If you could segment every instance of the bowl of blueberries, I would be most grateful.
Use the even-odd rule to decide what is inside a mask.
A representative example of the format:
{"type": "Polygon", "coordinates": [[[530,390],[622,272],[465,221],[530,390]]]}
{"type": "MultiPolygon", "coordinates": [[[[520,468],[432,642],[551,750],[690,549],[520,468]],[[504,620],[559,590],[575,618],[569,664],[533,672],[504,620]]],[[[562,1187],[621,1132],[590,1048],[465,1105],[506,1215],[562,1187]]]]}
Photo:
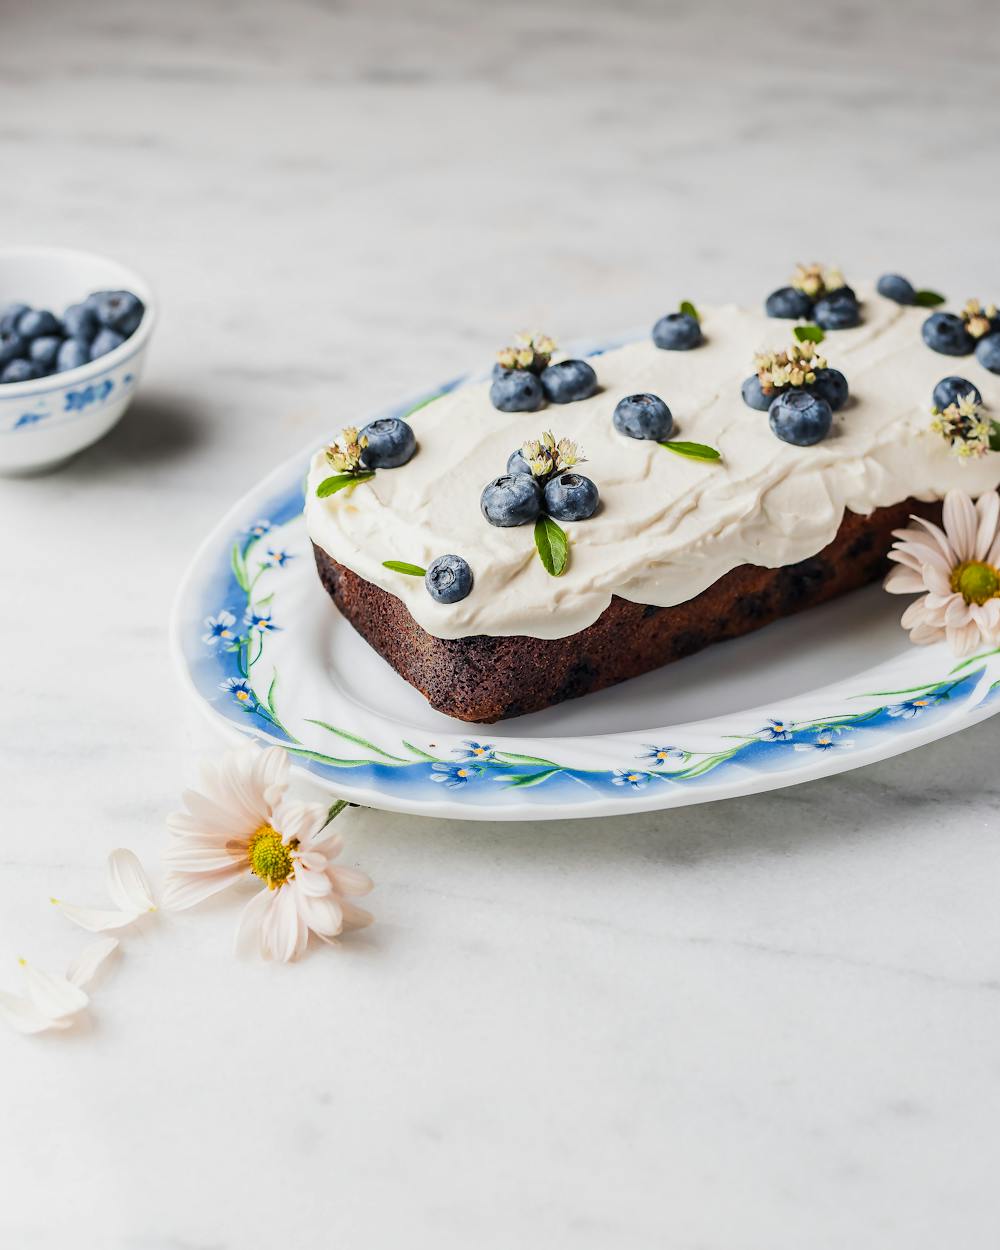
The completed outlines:
{"type": "Polygon", "coordinates": [[[155,317],[150,290],[141,278],[110,258],[73,250],[47,247],[0,248],[0,473],[26,473],[56,466],[106,434],[123,415],[137,387],[155,317]]]}

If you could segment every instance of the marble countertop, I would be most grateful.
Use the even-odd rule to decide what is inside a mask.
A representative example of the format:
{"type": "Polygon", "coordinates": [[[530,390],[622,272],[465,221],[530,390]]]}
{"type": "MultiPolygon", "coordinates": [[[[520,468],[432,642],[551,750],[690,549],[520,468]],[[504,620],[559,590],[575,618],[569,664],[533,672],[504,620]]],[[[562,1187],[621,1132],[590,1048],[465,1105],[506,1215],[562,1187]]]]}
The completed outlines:
{"type": "MultiPolygon", "coordinates": [[[[648,322],[680,298],[756,300],[795,259],[829,258],[860,275],[891,268],[969,294],[1000,294],[991,206],[1000,194],[1000,22],[989,0],[868,6],[835,0],[805,20],[798,4],[423,0],[146,5],[5,0],[0,48],[0,231],[5,241],[62,243],[112,253],[150,278],[164,308],[140,398],[119,429],[55,475],[0,484],[3,549],[0,908],[0,985],[12,984],[17,954],[58,968],[81,943],[45,902],[50,894],[97,903],[107,850],[128,844],[153,868],[165,841],[164,818],[214,738],[186,704],[167,660],[164,629],[174,589],[195,544],[231,500],[290,450],[362,413],[481,361],[513,327],[541,324],[567,340],[648,322]]],[[[984,1250],[996,1243],[1000,1000],[1000,910],[997,905],[1000,720],[842,779],[678,812],[543,826],[462,824],[352,810],[342,819],[351,854],[376,878],[373,929],[290,968],[237,964],[229,954],[235,912],[226,902],[143,926],[76,1033],[28,1040],[2,1031],[0,1243],[18,1250],[248,1250],[329,1245],[707,1250],[984,1250]]]]}

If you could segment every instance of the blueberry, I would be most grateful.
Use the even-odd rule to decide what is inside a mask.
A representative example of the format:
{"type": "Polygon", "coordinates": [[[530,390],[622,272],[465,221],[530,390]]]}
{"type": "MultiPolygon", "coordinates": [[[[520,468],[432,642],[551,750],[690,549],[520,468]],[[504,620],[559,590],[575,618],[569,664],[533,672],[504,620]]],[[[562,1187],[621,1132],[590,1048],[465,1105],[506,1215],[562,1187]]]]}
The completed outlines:
{"type": "Polygon", "coordinates": [[[43,372],[35,363],[22,359],[14,359],[7,364],[0,375],[0,382],[11,383],[37,379],[43,376],[43,372]]]}
{"type": "Polygon", "coordinates": [[[923,324],[921,333],[925,344],[933,350],[945,355],[958,356],[971,355],[976,343],[967,330],[961,317],[951,313],[935,312],[928,317],[923,324]]]}
{"type": "Polygon", "coordinates": [[[55,367],[57,372],[78,368],[90,362],[90,354],[88,346],[75,339],[66,339],[62,343],[58,351],[55,367]]]}
{"type": "Polygon", "coordinates": [[[938,410],[942,411],[961,398],[971,393],[974,395],[976,403],[981,405],[983,401],[980,391],[973,383],[959,376],[951,375],[940,380],[935,387],[933,393],[933,404],[938,410]]]}
{"type": "Polygon", "coordinates": [[[30,306],[24,303],[16,302],[6,306],[0,314],[0,337],[14,331],[19,320],[23,313],[30,311],[30,306]]]}
{"type": "Polygon", "coordinates": [[[779,392],[773,387],[769,393],[764,394],[759,377],[755,374],[747,378],[742,384],[741,391],[744,402],[750,407],[759,411],[767,411],[779,392]]]}
{"type": "Polygon", "coordinates": [[[810,446],[825,438],[831,427],[833,416],[829,403],[821,397],[802,390],[790,390],[777,397],[769,408],[769,423],[773,433],[782,441],[799,446],[810,446]]]}
{"type": "Polygon", "coordinates": [[[368,443],[362,454],[362,461],[367,468],[396,468],[408,462],[416,451],[416,441],[411,426],[400,418],[381,418],[370,423],[361,430],[359,437],[367,438],[368,443]]]}
{"type": "Polygon", "coordinates": [[[815,380],[809,389],[827,402],[833,412],[839,411],[846,404],[849,397],[849,388],[847,380],[843,373],[838,370],[829,368],[816,369],[815,380]]]}
{"type": "Polygon", "coordinates": [[[532,469],[525,459],[520,448],[512,452],[507,461],[506,470],[508,475],[532,475],[532,469]]]}
{"type": "Polygon", "coordinates": [[[41,336],[31,341],[29,352],[30,359],[35,363],[45,372],[50,372],[54,369],[59,349],[64,340],[57,336],[41,336]]]}
{"type": "Polygon", "coordinates": [[[121,334],[113,330],[105,328],[99,331],[90,346],[89,351],[90,360],[93,360],[110,352],[122,344],[125,340],[121,334]]]}
{"type": "Polygon", "coordinates": [[[816,323],[826,330],[840,330],[857,326],[861,321],[860,306],[851,288],[844,287],[824,296],[816,302],[813,311],[813,316],[816,323]]]}
{"type": "Polygon", "coordinates": [[[31,339],[42,336],[48,336],[57,334],[61,332],[61,326],[56,317],[49,310],[39,310],[29,309],[22,313],[17,322],[17,330],[23,338],[31,339]]]}
{"type": "Polygon", "coordinates": [[[100,327],[94,308],[85,303],[78,303],[67,308],[63,318],[66,335],[88,345],[92,342],[100,327]]]}
{"type": "Polygon", "coordinates": [[[622,399],[617,405],[613,414],[613,422],[616,429],[631,438],[661,441],[669,437],[673,428],[673,421],[671,411],[660,397],[650,394],[637,394],[622,399]]]}
{"type": "Polygon", "coordinates": [[[121,290],[96,292],[89,296],[86,303],[93,311],[100,325],[117,332],[127,339],[134,333],[142,319],[144,308],[143,302],[130,292],[121,290]]]}
{"type": "Polygon", "coordinates": [[[577,521],[587,519],[593,515],[599,505],[599,495],[598,488],[592,480],[571,470],[549,480],[544,489],[545,509],[552,518],[562,521],[577,521]]]}
{"type": "Polygon", "coordinates": [[[490,388],[490,400],[494,407],[503,412],[536,411],[544,404],[544,393],[540,382],[534,374],[525,370],[502,370],[494,379],[490,388]]]}
{"type": "Polygon", "coordinates": [[[878,279],[877,290],[880,295],[902,305],[913,305],[915,301],[916,290],[907,279],[897,274],[884,274],[878,279]]]}
{"type": "Polygon", "coordinates": [[[13,359],[27,355],[28,343],[15,331],[0,331],[0,367],[13,359]]]}
{"type": "Polygon", "coordinates": [[[982,338],[975,349],[975,356],[980,365],[992,373],[1000,374],[1000,332],[994,332],[982,338]]]}
{"type": "Polygon", "coordinates": [[[495,479],[484,488],[481,497],[481,509],[484,516],[492,525],[503,527],[519,526],[535,521],[542,511],[543,495],[542,488],[534,477],[509,474],[495,479]]]}
{"type": "Polygon", "coordinates": [[[659,348],[667,350],[687,350],[697,347],[702,341],[701,327],[697,319],[688,313],[676,312],[664,316],[657,321],[652,330],[653,343],[659,348]]]}
{"type": "Polygon", "coordinates": [[[561,404],[587,399],[596,392],[598,385],[597,375],[594,370],[587,362],[580,360],[566,360],[549,366],[540,374],[540,382],[546,397],[551,402],[561,404]]]}
{"type": "Polygon", "coordinates": [[[803,319],[808,318],[812,315],[813,301],[805,292],[793,287],[783,287],[771,293],[765,301],[765,311],[769,317],[783,319],[803,319]]]}
{"type": "Polygon", "coordinates": [[[470,566],[462,557],[452,554],[445,554],[434,559],[426,571],[424,580],[427,591],[437,602],[451,604],[466,598],[472,589],[473,577],[470,566]]]}

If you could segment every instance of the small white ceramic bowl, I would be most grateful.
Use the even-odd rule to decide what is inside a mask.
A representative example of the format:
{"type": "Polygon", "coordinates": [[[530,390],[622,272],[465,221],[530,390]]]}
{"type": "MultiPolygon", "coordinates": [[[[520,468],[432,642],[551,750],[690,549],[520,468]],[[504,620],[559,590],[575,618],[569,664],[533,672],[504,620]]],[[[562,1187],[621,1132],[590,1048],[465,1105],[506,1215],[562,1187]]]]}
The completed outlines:
{"type": "Polygon", "coordinates": [[[146,309],[136,332],[114,350],[84,366],[31,381],[0,384],[0,474],[28,473],[55,466],[102,437],[119,421],[136,391],[155,318],[154,302],[148,285],[137,275],[115,261],[99,255],[67,249],[43,247],[0,248],[0,309],[15,301],[50,310],[60,317],[67,307],[97,290],[128,290],[140,297],[146,309]]]}

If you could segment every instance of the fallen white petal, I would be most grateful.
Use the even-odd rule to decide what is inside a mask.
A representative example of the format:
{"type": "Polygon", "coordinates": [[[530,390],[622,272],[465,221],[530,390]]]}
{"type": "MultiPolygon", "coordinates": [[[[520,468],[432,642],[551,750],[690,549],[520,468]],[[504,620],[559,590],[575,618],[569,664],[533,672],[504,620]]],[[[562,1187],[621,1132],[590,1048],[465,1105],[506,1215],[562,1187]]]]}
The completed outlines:
{"type": "Polygon", "coordinates": [[[86,930],[92,932],[102,932],[123,928],[135,921],[139,914],[133,911],[125,912],[115,910],[86,908],[66,903],[53,897],[52,901],[69,920],[86,930]]]}
{"type": "Polygon", "coordinates": [[[46,972],[22,962],[28,999],[37,1010],[51,1020],[60,1020],[76,1014],[87,1007],[90,1000],[85,991],[65,977],[46,972]]]}
{"type": "Polygon", "coordinates": [[[67,979],[82,989],[91,983],[106,959],[120,946],[117,938],[106,937],[89,944],[71,964],[67,970],[67,979]]]}
{"type": "Polygon", "coordinates": [[[25,1034],[36,1034],[52,1028],[60,1029],[69,1027],[71,1019],[53,1019],[42,1012],[25,997],[0,991],[0,1016],[14,1029],[25,1034]]]}
{"type": "Polygon", "coordinates": [[[109,855],[107,867],[107,885],[112,901],[124,912],[131,911],[138,914],[155,910],[155,905],[148,880],[136,855],[128,848],[118,848],[109,855]]]}

